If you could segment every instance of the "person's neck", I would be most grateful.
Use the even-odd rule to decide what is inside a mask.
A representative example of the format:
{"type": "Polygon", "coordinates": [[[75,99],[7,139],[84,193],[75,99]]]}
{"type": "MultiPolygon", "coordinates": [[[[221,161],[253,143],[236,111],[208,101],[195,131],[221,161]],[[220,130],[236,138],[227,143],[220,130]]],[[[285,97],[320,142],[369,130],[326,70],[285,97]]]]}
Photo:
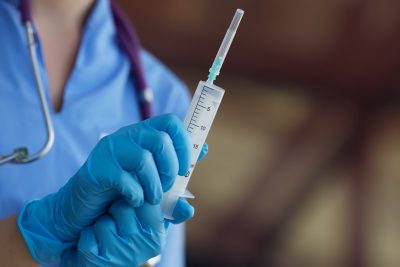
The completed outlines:
{"type": "Polygon", "coordinates": [[[61,24],[65,26],[73,26],[77,24],[82,25],[88,13],[96,0],[32,0],[32,11],[33,17],[40,17],[45,18],[53,23],[60,25],[61,24]]]}

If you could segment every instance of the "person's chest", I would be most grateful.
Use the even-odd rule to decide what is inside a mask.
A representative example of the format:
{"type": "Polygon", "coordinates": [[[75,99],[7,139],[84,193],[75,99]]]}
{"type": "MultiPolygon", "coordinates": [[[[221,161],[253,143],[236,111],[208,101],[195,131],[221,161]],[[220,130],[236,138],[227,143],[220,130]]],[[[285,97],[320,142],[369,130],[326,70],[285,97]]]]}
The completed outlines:
{"type": "MultiPolygon", "coordinates": [[[[50,107],[50,112],[55,134],[54,146],[46,156],[35,162],[25,165],[7,164],[0,167],[0,216],[7,215],[18,208],[26,200],[39,197],[58,190],[67,180],[81,166],[91,150],[102,136],[113,132],[124,125],[136,122],[140,120],[134,88],[129,77],[129,63],[126,67],[115,73],[112,79],[106,79],[91,77],[84,79],[85,73],[81,72],[69,81],[69,86],[78,92],[66,99],[61,113],[55,113],[50,107]],[[86,85],[93,88],[80,91],[78,90],[86,85]],[[93,86],[89,81],[99,82],[97,86],[93,86]]],[[[39,150],[46,140],[45,124],[38,96],[35,87],[35,82],[20,81],[17,88],[12,88],[1,82],[8,77],[0,77],[0,154],[6,154],[18,147],[26,146],[32,154],[39,150]]]]}
{"type": "MultiPolygon", "coordinates": [[[[55,133],[55,140],[53,148],[45,157],[35,162],[23,165],[7,164],[0,167],[0,218],[15,212],[26,200],[39,197],[58,190],[75,171],[77,171],[99,139],[125,125],[139,121],[140,117],[135,90],[130,72],[130,64],[126,57],[119,50],[112,38],[100,40],[103,44],[99,46],[90,33],[80,48],[75,64],[65,87],[63,108],[59,113],[55,112],[51,104],[48,104],[55,133]]],[[[31,154],[38,151],[45,142],[47,137],[35,79],[26,44],[20,29],[8,33],[9,41],[2,44],[0,51],[0,156],[12,152],[15,148],[23,146],[28,148],[31,154]]],[[[38,49],[39,70],[44,85],[47,103],[50,102],[47,74],[40,47],[38,49]]]]}

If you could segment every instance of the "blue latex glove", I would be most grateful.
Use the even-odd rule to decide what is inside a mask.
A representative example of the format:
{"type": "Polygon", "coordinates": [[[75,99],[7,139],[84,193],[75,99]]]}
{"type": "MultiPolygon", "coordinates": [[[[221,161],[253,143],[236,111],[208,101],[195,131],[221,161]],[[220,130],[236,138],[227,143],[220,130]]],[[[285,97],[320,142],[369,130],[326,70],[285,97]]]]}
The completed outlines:
{"type": "Polygon", "coordinates": [[[122,128],[113,134],[102,139],[91,153],[86,162],[76,174],[58,192],[26,204],[20,214],[18,222],[22,234],[33,258],[41,264],[50,264],[58,262],[63,251],[74,246],[78,240],[80,231],[94,223],[96,219],[105,213],[110,205],[117,199],[124,197],[131,207],[141,207],[145,201],[150,204],[156,204],[160,203],[163,191],[167,191],[172,185],[177,174],[184,175],[189,167],[191,142],[183,123],[176,117],[172,115],[165,115],[152,118],[134,125],[122,128]]]}
{"type": "MultiPolygon", "coordinates": [[[[147,203],[138,208],[133,208],[124,200],[117,200],[110,208],[107,214],[100,217],[93,225],[86,228],[82,231],[77,246],[63,254],[63,258],[61,266],[66,267],[79,266],[83,266],[87,267],[92,266],[139,266],[151,258],[160,254],[165,244],[167,232],[167,224],[164,220],[160,205],[151,205],[147,203]]],[[[187,220],[193,216],[193,209],[184,199],[180,199],[174,212],[175,220],[173,223],[178,223],[187,220]]]]}
{"type": "Polygon", "coordinates": [[[205,142],[200,153],[199,158],[198,156],[198,161],[202,160],[207,154],[209,149],[208,146],[207,142],[206,144],[205,142]]]}
{"type": "MultiPolygon", "coordinates": [[[[160,216],[160,205],[154,206],[150,206],[146,203],[135,210],[122,200],[117,200],[112,206],[107,215],[103,216],[95,222],[95,226],[90,226],[82,231],[78,245],[64,252],[62,256],[61,267],[89,266],[138,266],[153,257],[160,254],[163,248],[169,223],[177,224],[188,220],[194,216],[194,209],[185,199],[180,198],[177,203],[173,213],[174,221],[167,220],[163,221],[163,215],[160,216]],[[148,231],[149,228],[154,229],[159,229],[159,231],[148,231]],[[150,228],[145,226],[150,224],[150,228]]],[[[199,161],[208,153],[208,145],[204,144],[198,159],[199,161]]]]}

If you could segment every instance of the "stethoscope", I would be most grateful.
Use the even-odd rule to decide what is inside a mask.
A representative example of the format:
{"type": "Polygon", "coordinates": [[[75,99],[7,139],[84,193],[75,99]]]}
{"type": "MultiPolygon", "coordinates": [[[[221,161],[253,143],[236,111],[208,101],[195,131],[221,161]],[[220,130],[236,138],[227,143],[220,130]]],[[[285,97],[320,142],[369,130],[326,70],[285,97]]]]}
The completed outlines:
{"type": "MultiPolygon", "coordinates": [[[[43,82],[40,75],[36,46],[39,39],[34,27],[31,11],[31,4],[30,0],[21,0],[19,5],[22,21],[25,27],[30,58],[35,78],[37,91],[40,99],[40,103],[46,128],[47,140],[40,150],[34,154],[30,154],[27,147],[16,148],[11,154],[4,156],[0,156],[0,165],[7,163],[28,163],[36,160],[46,155],[51,149],[54,143],[55,138],[53,125],[49,111],[49,105],[45,97],[43,82]]],[[[116,29],[117,38],[120,46],[127,56],[131,65],[131,71],[136,87],[142,119],[146,119],[152,116],[152,103],[153,97],[151,89],[147,85],[145,80],[143,67],[140,57],[140,44],[139,39],[129,20],[119,7],[111,0],[111,8],[116,29]]]]}

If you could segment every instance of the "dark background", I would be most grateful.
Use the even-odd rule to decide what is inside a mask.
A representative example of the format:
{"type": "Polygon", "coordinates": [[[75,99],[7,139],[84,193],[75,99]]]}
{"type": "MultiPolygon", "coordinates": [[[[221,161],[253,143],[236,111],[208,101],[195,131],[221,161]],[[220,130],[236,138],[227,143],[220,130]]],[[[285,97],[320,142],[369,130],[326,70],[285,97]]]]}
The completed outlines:
{"type": "Polygon", "coordinates": [[[222,86],[227,91],[209,138],[210,153],[197,168],[190,185],[191,191],[198,197],[192,202],[196,207],[196,217],[187,224],[187,258],[189,267],[208,266],[342,267],[393,267],[400,267],[400,109],[399,105],[400,37],[400,0],[255,0],[215,1],[201,0],[129,1],[119,0],[120,4],[129,15],[137,30],[144,46],[175,71],[193,91],[199,79],[204,80],[236,8],[245,9],[245,15],[216,84],[222,86]]]}

